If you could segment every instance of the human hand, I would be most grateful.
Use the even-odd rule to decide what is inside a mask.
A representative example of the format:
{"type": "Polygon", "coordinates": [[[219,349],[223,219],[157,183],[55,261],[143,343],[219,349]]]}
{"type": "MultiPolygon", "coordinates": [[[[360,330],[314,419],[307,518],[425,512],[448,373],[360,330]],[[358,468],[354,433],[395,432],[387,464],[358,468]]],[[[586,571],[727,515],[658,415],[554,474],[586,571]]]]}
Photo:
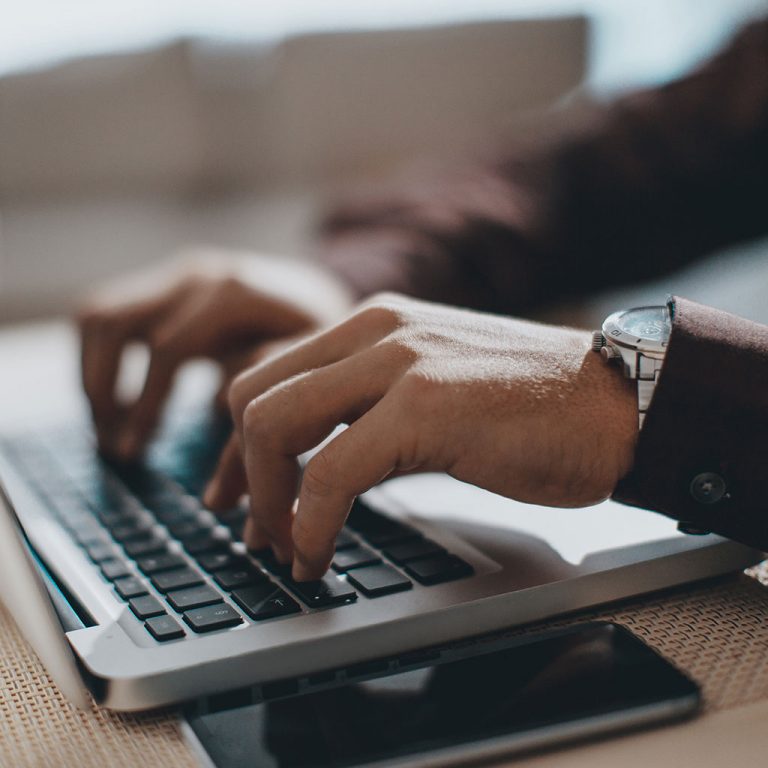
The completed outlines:
{"type": "Polygon", "coordinates": [[[308,262],[252,254],[199,250],[117,281],[89,301],[79,316],[82,345],[82,377],[102,450],[125,460],[137,458],[154,429],[178,368],[190,358],[209,357],[221,365],[225,380],[277,348],[285,341],[339,319],[353,304],[344,286],[329,272],[308,262]],[[137,341],[147,344],[151,358],[142,391],[134,403],[120,403],[115,391],[122,354],[127,344],[137,341]]]}
{"type": "Polygon", "coordinates": [[[565,507],[590,505],[607,497],[632,464],[637,428],[637,405],[633,385],[592,351],[588,332],[542,325],[386,295],[366,303],[347,320],[238,375],[229,392],[235,432],[206,491],[205,502],[213,509],[228,509],[247,490],[250,496],[250,516],[245,532],[246,544],[255,549],[270,543],[281,561],[293,560],[293,577],[301,581],[320,577],[332,561],[335,540],[355,497],[390,476],[421,471],[438,471],[520,501],[565,507]],[[351,425],[310,458],[301,477],[296,457],[321,443],[341,422],[351,425]]]}

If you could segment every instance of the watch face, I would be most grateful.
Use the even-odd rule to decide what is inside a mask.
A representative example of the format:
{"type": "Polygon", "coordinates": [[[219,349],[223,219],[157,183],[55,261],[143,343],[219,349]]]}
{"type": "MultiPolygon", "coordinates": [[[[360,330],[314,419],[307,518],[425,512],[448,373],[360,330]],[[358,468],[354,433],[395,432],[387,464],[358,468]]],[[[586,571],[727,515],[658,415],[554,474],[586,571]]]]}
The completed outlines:
{"type": "Polygon", "coordinates": [[[647,341],[664,342],[668,340],[671,330],[671,322],[667,306],[656,306],[654,307],[644,307],[626,311],[617,319],[617,324],[621,331],[647,341]]]}

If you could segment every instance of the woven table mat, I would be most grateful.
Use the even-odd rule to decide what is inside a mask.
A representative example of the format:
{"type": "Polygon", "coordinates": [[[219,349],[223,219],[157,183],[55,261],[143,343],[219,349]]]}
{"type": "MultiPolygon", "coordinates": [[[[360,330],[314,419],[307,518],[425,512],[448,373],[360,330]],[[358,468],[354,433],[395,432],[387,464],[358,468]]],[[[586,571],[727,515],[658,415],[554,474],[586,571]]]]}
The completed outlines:
{"type": "MultiPolygon", "coordinates": [[[[746,574],[654,594],[523,629],[510,631],[510,635],[587,620],[611,620],[628,627],[694,678],[703,688],[705,707],[710,711],[734,707],[768,698],[768,561],[746,574]]],[[[178,720],[172,710],[143,714],[120,714],[94,708],[84,713],[69,706],[60,694],[6,612],[0,606],[0,661],[2,665],[2,689],[0,693],[0,766],[10,768],[30,766],[93,768],[136,766],[190,767],[198,764],[181,735],[178,720]]]]}
{"type": "Polygon", "coordinates": [[[94,708],[90,711],[80,711],[69,705],[56,687],[4,608],[0,606],[0,672],[3,678],[0,693],[0,767],[5,768],[111,768],[132,767],[190,768],[199,765],[182,739],[176,715],[169,710],[143,714],[122,714],[94,708]]]}

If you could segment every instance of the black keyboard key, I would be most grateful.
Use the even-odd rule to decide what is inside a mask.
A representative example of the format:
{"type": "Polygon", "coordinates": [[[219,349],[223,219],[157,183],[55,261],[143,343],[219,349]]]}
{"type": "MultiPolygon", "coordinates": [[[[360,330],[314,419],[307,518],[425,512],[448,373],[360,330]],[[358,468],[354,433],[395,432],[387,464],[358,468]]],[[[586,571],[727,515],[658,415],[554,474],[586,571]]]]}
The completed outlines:
{"type": "Polygon", "coordinates": [[[197,556],[205,553],[225,551],[229,549],[230,540],[228,537],[224,537],[217,532],[185,540],[182,545],[190,555],[197,556]]]}
{"type": "Polygon", "coordinates": [[[409,541],[394,545],[384,550],[384,554],[393,561],[400,564],[414,560],[441,554],[445,552],[444,548],[433,542],[427,539],[422,538],[409,541]]]}
{"type": "Polygon", "coordinates": [[[111,529],[123,526],[129,526],[135,524],[141,515],[134,509],[128,509],[116,510],[108,508],[106,509],[98,509],[96,514],[104,525],[111,529]]]}
{"type": "Polygon", "coordinates": [[[378,529],[363,532],[363,536],[370,543],[377,547],[383,547],[421,537],[419,532],[407,525],[392,521],[378,529]]]}
{"type": "Polygon", "coordinates": [[[154,574],[151,579],[152,583],[158,591],[164,593],[174,590],[198,585],[204,583],[202,575],[190,568],[186,567],[170,571],[154,574]]]}
{"type": "Polygon", "coordinates": [[[101,568],[102,574],[110,581],[130,576],[132,575],[128,566],[124,561],[117,559],[112,559],[101,562],[101,568]]]}
{"type": "Polygon", "coordinates": [[[194,517],[181,519],[177,522],[171,523],[167,525],[168,529],[172,535],[182,541],[204,535],[211,530],[211,526],[207,523],[201,522],[196,514],[194,517]]]}
{"type": "Polygon", "coordinates": [[[360,530],[371,523],[377,517],[382,517],[358,500],[356,500],[353,504],[345,524],[356,531],[360,530]]]}
{"type": "Polygon", "coordinates": [[[333,567],[336,572],[343,573],[352,568],[373,564],[381,562],[380,558],[374,551],[362,546],[358,546],[336,552],[333,561],[333,567]]]}
{"type": "Polygon", "coordinates": [[[196,632],[200,633],[232,627],[244,622],[242,618],[231,606],[224,603],[191,610],[183,614],[184,621],[196,632]]]}
{"type": "Polygon", "coordinates": [[[170,484],[166,487],[161,488],[143,495],[142,499],[147,508],[153,510],[158,520],[162,516],[169,521],[182,517],[189,513],[196,514],[200,507],[190,497],[186,496],[175,486],[170,484]]]}
{"type": "Polygon", "coordinates": [[[407,573],[422,584],[427,585],[434,585],[469,576],[474,572],[473,567],[453,554],[444,554],[433,557],[411,561],[404,566],[407,573]]]}
{"type": "Polygon", "coordinates": [[[232,598],[250,617],[256,620],[263,620],[300,612],[300,606],[288,594],[271,582],[267,582],[237,590],[232,593],[232,598]]]}
{"type": "Polygon", "coordinates": [[[97,541],[85,547],[87,553],[91,560],[97,563],[112,559],[116,556],[117,552],[114,546],[110,544],[97,541]]]}
{"type": "Polygon", "coordinates": [[[336,551],[346,549],[355,546],[359,544],[358,540],[346,530],[342,530],[337,536],[335,546],[336,551]]]}
{"type": "Polygon", "coordinates": [[[221,595],[215,590],[207,584],[171,592],[166,595],[166,598],[169,603],[176,611],[181,612],[192,608],[196,608],[223,602],[221,595]]]}
{"type": "Polygon", "coordinates": [[[155,639],[161,642],[181,638],[185,636],[185,632],[175,619],[168,615],[162,615],[146,620],[145,626],[155,639]]]}
{"type": "Polygon", "coordinates": [[[215,552],[201,555],[197,557],[197,561],[207,572],[212,573],[230,567],[236,564],[236,557],[230,552],[215,552]]]}
{"type": "Polygon", "coordinates": [[[115,580],[114,585],[116,591],[120,597],[126,600],[130,598],[147,594],[148,591],[146,586],[138,577],[128,577],[115,580]]]}
{"type": "Polygon", "coordinates": [[[381,547],[407,540],[420,537],[420,533],[411,527],[385,515],[369,508],[358,501],[354,504],[347,521],[347,524],[374,546],[381,547]]]}
{"type": "Polygon", "coordinates": [[[284,564],[279,562],[275,556],[271,547],[259,550],[252,550],[248,552],[253,556],[256,557],[269,572],[282,578],[290,580],[292,567],[290,563],[284,564]]]}
{"type": "Polygon", "coordinates": [[[153,574],[178,568],[186,565],[185,559],[179,554],[166,552],[164,553],[142,558],[136,562],[140,570],[147,575],[153,575],[153,574]]]}
{"type": "Polygon", "coordinates": [[[224,569],[214,574],[214,579],[219,586],[228,591],[267,581],[267,577],[258,569],[250,564],[246,563],[237,567],[224,569]]]}
{"type": "Polygon", "coordinates": [[[125,523],[111,528],[111,533],[114,539],[122,543],[138,539],[145,539],[151,526],[148,521],[136,522],[125,523]]]}
{"type": "Polygon", "coordinates": [[[158,599],[151,595],[144,595],[133,598],[128,601],[130,607],[133,612],[138,618],[143,620],[155,616],[165,614],[165,609],[158,599]]]}
{"type": "Polygon", "coordinates": [[[167,481],[147,467],[137,463],[132,464],[114,463],[110,462],[113,470],[124,483],[137,495],[142,498],[148,498],[155,493],[161,493],[169,487],[167,481]]]}
{"type": "Polygon", "coordinates": [[[348,581],[363,592],[367,597],[377,597],[392,593],[410,589],[412,585],[411,581],[389,565],[379,564],[349,571],[347,575],[348,581]]]}
{"type": "Polygon", "coordinates": [[[353,602],[357,599],[357,594],[347,583],[341,580],[333,574],[328,573],[320,581],[296,582],[292,580],[286,579],[286,585],[299,596],[301,600],[311,608],[316,608],[341,605],[353,602]]]}
{"type": "Polygon", "coordinates": [[[145,538],[141,538],[125,542],[123,546],[126,553],[132,558],[136,558],[164,553],[167,548],[167,541],[156,536],[150,535],[145,538]]]}
{"type": "Polygon", "coordinates": [[[182,523],[195,522],[197,518],[197,513],[187,509],[181,508],[167,508],[153,511],[155,518],[161,523],[169,527],[173,525],[181,525],[182,523]]]}
{"type": "Polygon", "coordinates": [[[111,542],[111,539],[100,525],[94,521],[80,523],[70,528],[74,539],[82,546],[88,546],[94,544],[111,542]]]}

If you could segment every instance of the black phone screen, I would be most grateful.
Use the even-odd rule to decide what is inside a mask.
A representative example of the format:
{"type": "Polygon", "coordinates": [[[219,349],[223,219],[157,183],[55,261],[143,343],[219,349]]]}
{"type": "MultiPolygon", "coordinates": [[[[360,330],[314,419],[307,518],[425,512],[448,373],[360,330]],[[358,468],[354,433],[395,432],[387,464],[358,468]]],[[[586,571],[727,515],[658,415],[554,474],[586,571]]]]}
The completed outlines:
{"type": "Polygon", "coordinates": [[[697,703],[697,686],[625,629],[611,624],[590,624],[531,638],[512,638],[503,648],[422,668],[242,707],[190,717],[189,722],[214,763],[221,768],[256,766],[301,768],[351,765],[390,760],[527,733],[557,725],[609,717],[618,712],[646,709],[662,702],[684,699],[697,703]]]}

